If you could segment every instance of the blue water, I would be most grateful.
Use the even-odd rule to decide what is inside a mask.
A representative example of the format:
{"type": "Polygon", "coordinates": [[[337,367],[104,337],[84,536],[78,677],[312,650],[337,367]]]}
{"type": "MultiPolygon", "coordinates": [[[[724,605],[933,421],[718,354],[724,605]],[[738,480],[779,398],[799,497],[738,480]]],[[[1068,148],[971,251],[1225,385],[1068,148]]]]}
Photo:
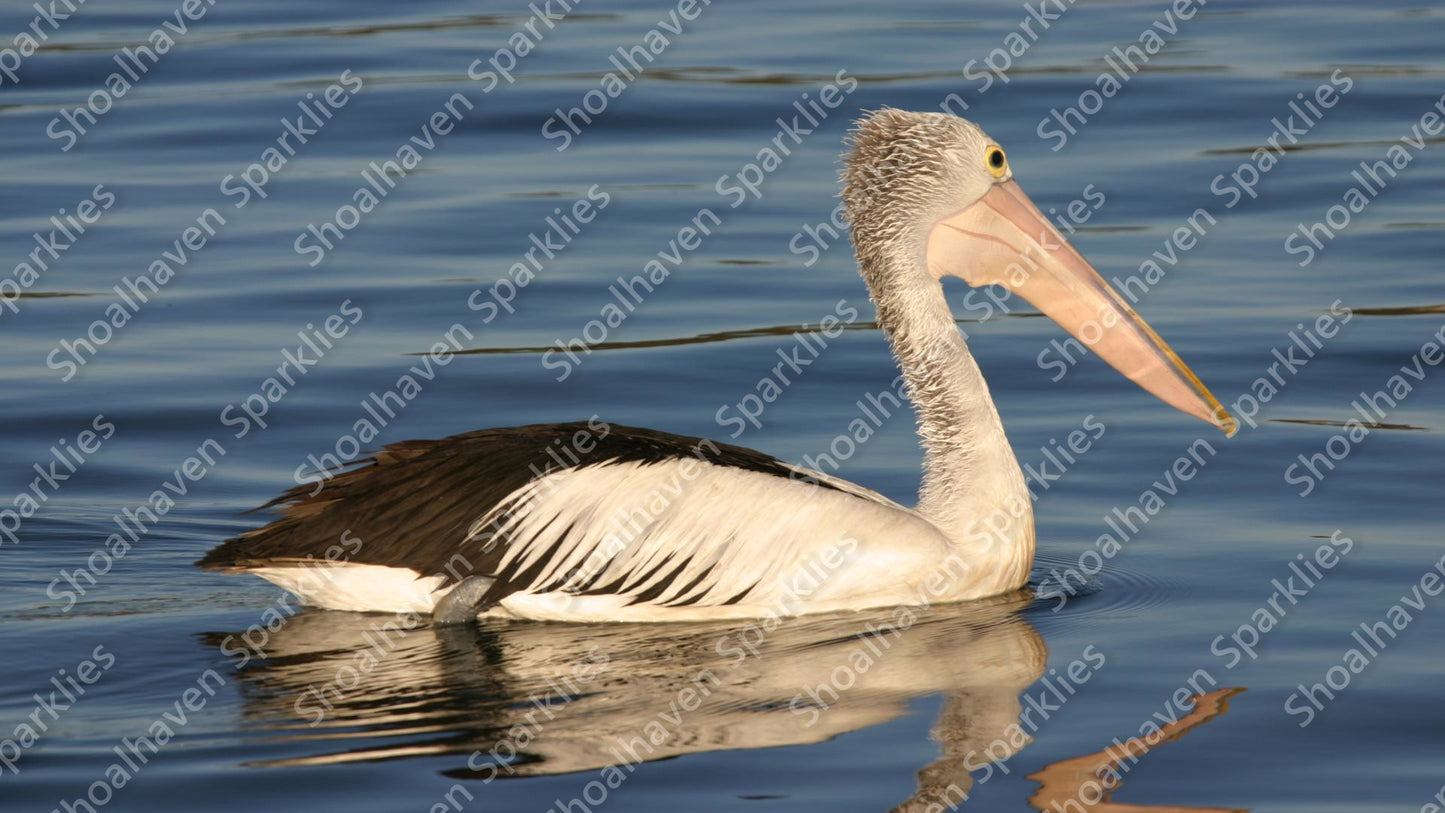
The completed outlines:
{"type": "Polygon", "coordinates": [[[616,97],[598,91],[617,47],[637,45],[677,5],[641,2],[579,4],[561,21],[538,21],[520,1],[473,8],[424,3],[290,3],[232,1],[183,8],[184,33],[118,99],[106,78],[180,6],[89,2],[56,27],[19,2],[0,10],[0,51],[34,23],[48,38],[33,56],[0,53],[0,797],[6,810],[1071,810],[1105,792],[1131,809],[1422,810],[1442,787],[1439,359],[1425,345],[1443,328],[1438,122],[1423,118],[1445,94],[1444,12],[1427,4],[1372,2],[1266,6],[1220,0],[1169,20],[1161,1],[1050,5],[1046,28],[1018,4],[717,2],[683,7],[682,32],[616,97]],[[527,624],[436,631],[425,624],[378,639],[386,617],[294,610],[276,587],[249,577],[213,575],[190,564],[214,544],[265,519],[245,512],[284,490],[448,335],[469,352],[439,357],[433,374],[365,447],[484,428],[601,415],[605,420],[735,441],[796,462],[834,452],[838,473],[904,502],[913,499],[921,454],[903,412],[886,420],[864,444],[830,447],[895,373],[845,239],[825,227],[836,204],[837,154],[859,110],[887,106],[932,111],[948,99],[1008,150],[1017,178],[1044,210],[1078,201],[1074,242],[1108,278],[1159,268],[1136,307],[1226,403],[1251,413],[1253,424],[1228,441],[1140,392],[1096,359],[1063,362],[1063,332],[1016,299],[999,302],[948,287],[1021,461],[1054,476],[1072,431],[1090,427],[1058,479],[1040,479],[1037,594],[1059,596],[1058,571],[1099,572],[1069,581],[1063,596],[930,609],[903,631],[871,633],[889,614],[791,621],[761,639],[756,655],[746,626],[630,629],[527,624]],[[586,335],[619,275],[633,276],[660,252],[678,255],[668,278],[605,335],[605,345],[570,362],[553,345],[586,335]],[[772,402],[747,401],[801,326],[857,309],[847,329],[772,402]],[[771,172],[755,168],[796,102],[832,100],[826,116],[771,172]],[[387,189],[321,252],[307,227],[332,222],[361,189],[387,189]],[[558,209],[591,221],[560,251],[535,248],[558,209]],[[1359,182],[1351,171],[1394,156],[1359,212],[1336,208],[1359,182]],[[170,280],[133,308],[115,289],[166,262],[170,280]],[[618,742],[664,730],[651,756],[610,772],[618,742]],[[1146,27],[1161,32],[1137,72],[1120,66],[1111,48],[1137,43],[1146,27]],[[154,500],[166,509],[134,542],[115,517],[154,500]],[[1350,656],[1360,623],[1395,623],[1369,656],[1350,656]],[[1363,431],[1351,401],[1383,389],[1393,395],[1363,431]],[[668,245],[706,208],[716,217],[691,250],[668,245]],[[411,144],[411,170],[383,182],[370,170],[411,144]],[[1337,225],[1307,263],[1299,226],[1337,225]],[[593,122],[566,131],[556,112],[592,103],[593,122]],[[1160,497],[1136,532],[1113,513],[1160,497]],[[277,373],[288,352],[317,362],[287,383],[277,373]],[[325,125],[283,139],[306,103],[325,125]],[[48,217],[86,216],[73,242],[48,217]],[[539,261],[524,287],[510,269],[531,255],[539,261]],[[1333,680],[1318,708],[1297,693],[1333,680]],[[505,769],[486,769],[490,754],[518,753],[505,769]],[[866,671],[835,673],[851,657],[873,662],[866,671]],[[105,336],[73,356],[61,342],[105,336]],[[323,355],[299,347],[333,330],[323,355]]]}

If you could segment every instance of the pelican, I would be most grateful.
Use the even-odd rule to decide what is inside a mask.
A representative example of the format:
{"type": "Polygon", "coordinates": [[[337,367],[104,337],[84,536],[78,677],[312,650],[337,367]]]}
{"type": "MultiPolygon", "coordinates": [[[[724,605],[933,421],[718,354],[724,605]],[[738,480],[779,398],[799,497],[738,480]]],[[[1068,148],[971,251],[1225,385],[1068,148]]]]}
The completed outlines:
{"type": "Polygon", "coordinates": [[[952,115],[882,109],[857,121],[844,159],[843,196],[858,264],[916,411],[925,463],[916,506],[907,508],[874,491],[743,448],[697,438],[594,421],[483,430],[447,438],[396,443],[330,479],[318,493],[295,487],[262,508],[280,507],[275,521],[220,544],[197,563],[204,568],[260,576],[319,606],[338,610],[429,613],[441,624],[493,617],[589,622],[678,621],[784,617],[809,613],[956,602],[1005,593],[1026,585],[1036,544],[1030,498],[988,389],[945,300],[941,278],[953,275],[973,286],[999,285],[1028,301],[1131,380],[1170,406],[1232,434],[1235,422],[1193,372],[1072,247],[1020,189],[1004,151],[975,124],[952,115]]]}

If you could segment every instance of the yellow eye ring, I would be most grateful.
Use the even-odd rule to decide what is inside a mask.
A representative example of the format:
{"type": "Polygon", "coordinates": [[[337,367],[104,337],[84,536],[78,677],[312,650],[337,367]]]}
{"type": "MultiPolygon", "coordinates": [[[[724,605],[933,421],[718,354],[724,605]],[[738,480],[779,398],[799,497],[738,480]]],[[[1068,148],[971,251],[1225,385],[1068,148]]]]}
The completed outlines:
{"type": "Polygon", "coordinates": [[[985,150],[985,164],[992,176],[996,178],[1002,178],[1008,171],[1008,164],[1006,156],[1003,150],[996,145],[989,145],[985,150]]]}

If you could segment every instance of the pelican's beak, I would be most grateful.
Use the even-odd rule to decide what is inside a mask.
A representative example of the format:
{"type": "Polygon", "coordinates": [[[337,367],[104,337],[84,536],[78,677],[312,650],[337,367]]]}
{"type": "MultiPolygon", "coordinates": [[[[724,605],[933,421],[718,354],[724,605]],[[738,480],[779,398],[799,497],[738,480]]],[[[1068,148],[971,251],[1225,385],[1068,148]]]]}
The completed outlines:
{"type": "Polygon", "coordinates": [[[1170,406],[1210,423],[1232,436],[1237,424],[1195,374],[1068,242],[1011,179],[994,185],[980,200],[936,223],[929,236],[927,258],[930,270],[939,278],[946,274],[960,277],[974,287],[999,284],[1027,300],[1125,376],[1170,406]]]}

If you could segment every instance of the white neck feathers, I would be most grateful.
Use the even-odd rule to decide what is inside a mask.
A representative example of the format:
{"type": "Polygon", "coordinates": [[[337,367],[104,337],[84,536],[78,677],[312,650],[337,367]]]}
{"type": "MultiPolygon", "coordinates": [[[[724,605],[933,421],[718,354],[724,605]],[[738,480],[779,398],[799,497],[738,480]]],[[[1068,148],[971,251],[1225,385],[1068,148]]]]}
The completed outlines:
{"type": "Polygon", "coordinates": [[[922,261],[889,256],[889,251],[874,260],[894,266],[865,272],[881,323],[903,372],[917,415],[925,459],[917,510],[951,538],[955,551],[974,561],[991,563],[1002,583],[1023,584],[1033,557],[1034,535],[1029,492],[981,372],[956,325],[939,281],[927,272],[922,261]]]}

